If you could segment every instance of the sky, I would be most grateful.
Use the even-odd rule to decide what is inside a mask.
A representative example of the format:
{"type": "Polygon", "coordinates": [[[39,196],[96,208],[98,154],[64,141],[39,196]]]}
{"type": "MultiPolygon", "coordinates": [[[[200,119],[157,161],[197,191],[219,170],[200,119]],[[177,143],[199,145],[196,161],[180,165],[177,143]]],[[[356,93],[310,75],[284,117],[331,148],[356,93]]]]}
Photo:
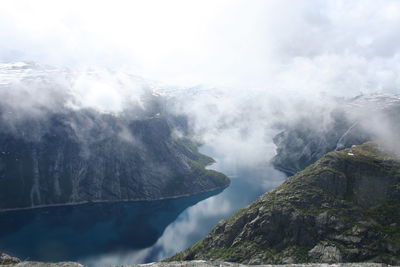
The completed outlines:
{"type": "Polygon", "coordinates": [[[344,94],[374,91],[392,91],[397,89],[400,82],[397,74],[399,70],[400,2],[388,0],[338,1],[301,0],[297,1],[283,0],[208,0],[196,1],[192,0],[100,1],[3,0],[0,12],[0,61],[27,60],[59,66],[81,67],[96,66],[114,69],[128,69],[141,76],[175,85],[190,86],[200,84],[211,86],[289,90],[300,90],[313,94],[317,92],[344,94]]]}
{"type": "Polygon", "coordinates": [[[294,121],[317,114],[328,114],[335,105],[331,98],[343,97],[350,98],[361,94],[380,93],[399,93],[400,81],[400,2],[392,0],[335,0],[267,0],[204,0],[200,1],[188,0],[104,1],[3,0],[0,11],[0,62],[31,61],[42,64],[75,70],[95,69],[94,74],[86,72],[74,72],[73,82],[57,80],[59,87],[44,88],[40,85],[25,85],[0,93],[0,102],[12,103],[13,111],[34,114],[59,107],[56,95],[64,95],[63,90],[73,97],[72,106],[93,108],[102,112],[122,112],[126,106],[140,105],[140,99],[148,80],[175,88],[183,88],[189,92],[201,89],[197,94],[183,92],[175,96],[175,111],[188,116],[193,131],[200,141],[211,145],[225,163],[252,165],[263,163],[276,154],[272,139],[281,129],[273,128],[277,123],[294,121]],[[128,73],[136,75],[132,81],[128,73]]]}

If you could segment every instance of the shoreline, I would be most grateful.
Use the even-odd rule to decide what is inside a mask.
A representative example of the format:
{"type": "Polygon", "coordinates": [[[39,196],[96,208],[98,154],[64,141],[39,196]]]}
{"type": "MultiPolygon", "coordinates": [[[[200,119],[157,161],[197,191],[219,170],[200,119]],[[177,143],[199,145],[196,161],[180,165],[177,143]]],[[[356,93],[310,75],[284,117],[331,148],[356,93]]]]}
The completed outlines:
{"type": "Polygon", "coordinates": [[[159,198],[155,199],[129,199],[107,200],[96,200],[76,202],[72,202],[52,204],[39,205],[35,206],[28,207],[14,208],[4,209],[0,209],[0,213],[15,211],[31,210],[45,208],[59,207],[68,206],[76,206],[88,204],[107,203],[130,202],[147,202],[156,201],[169,200],[192,196],[193,196],[214,191],[221,190],[225,189],[230,186],[230,182],[225,186],[217,187],[210,189],[191,194],[190,193],[172,196],[159,198]]]}

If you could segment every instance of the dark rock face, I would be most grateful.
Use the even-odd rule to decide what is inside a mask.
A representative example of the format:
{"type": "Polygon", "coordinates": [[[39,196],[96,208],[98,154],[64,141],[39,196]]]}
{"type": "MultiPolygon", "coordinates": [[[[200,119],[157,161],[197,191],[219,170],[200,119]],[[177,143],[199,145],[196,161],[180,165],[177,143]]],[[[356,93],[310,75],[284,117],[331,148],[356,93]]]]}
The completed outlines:
{"type": "Polygon", "coordinates": [[[361,96],[339,104],[326,115],[314,116],[310,116],[293,124],[286,126],[284,131],[274,137],[274,142],[277,147],[277,155],[271,160],[274,167],[290,176],[295,174],[316,161],[326,153],[335,150],[339,150],[380,138],[385,138],[378,132],[384,127],[390,127],[390,131],[396,133],[400,128],[400,120],[398,114],[400,110],[400,101],[398,96],[376,95],[378,96],[361,96]]]}
{"type": "Polygon", "coordinates": [[[319,262],[333,263],[338,262],[381,262],[391,264],[400,264],[400,159],[382,152],[379,147],[371,142],[348,149],[329,153],[316,162],[288,180],[276,189],[264,195],[251,205],[239,211],[232,217],[219,223],[205,239],[170,259],[175,260],[210,259],[253,264],[319,262]]]}
{"type": "Polygon", "coordinates": [[[159,115],[139,119],[103,114],[89,110],[81,110],[75,111],[66,109],[58,113],[51,113],[41,118],[20,120],[11,124],[3,118],[0,122],[0,210],[82,202],[132,200],[153,200],[203,192],[225,187],[229,184],[228,178],[221,174],[204,168],[212,159],[197,152],[197,147],[187,139],[175,137],[173,133],[173,121],[159,115]]]}
{"type": "Polygon", "coordinates": [[[295,174],[316,161],[326,153],[333,150],[346,148],[363,143],[373,138],[360,127],[362,126],[352,123],[343,117],[337,117],[335,122],[326,130],[316,130],[312,127],[308,127],[307,123],[296,125],[292,128],[282,132],[274,137],[274,142],[277,147],[277,155],[271,160],[274,167],[290,176],[295,174]]]}

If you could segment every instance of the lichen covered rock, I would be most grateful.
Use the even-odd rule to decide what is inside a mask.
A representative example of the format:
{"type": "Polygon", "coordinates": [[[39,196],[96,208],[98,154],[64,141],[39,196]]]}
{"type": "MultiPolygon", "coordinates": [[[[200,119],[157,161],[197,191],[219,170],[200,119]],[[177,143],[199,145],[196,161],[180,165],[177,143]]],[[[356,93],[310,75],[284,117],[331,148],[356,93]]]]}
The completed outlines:
{"type": "Polygon", "coordinates": [[[7,265],[19,263],[21,261],[18,258],[10,256],[10,255],[4,253],[0,253],[0,265],[7,265]]]}

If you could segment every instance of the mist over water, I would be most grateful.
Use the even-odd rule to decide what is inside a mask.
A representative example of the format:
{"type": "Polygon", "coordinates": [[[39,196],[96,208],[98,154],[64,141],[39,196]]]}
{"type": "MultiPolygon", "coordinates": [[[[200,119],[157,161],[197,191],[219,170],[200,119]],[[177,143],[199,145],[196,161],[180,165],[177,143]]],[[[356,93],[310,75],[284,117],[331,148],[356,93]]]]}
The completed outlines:
{"type": "MultiPolygon", "coordinates": [[[[185,249],[206,236],[210,231],[220,220],[225,219],[233,214],[239,209],[251,203],[262,194],[271,190],[283,182],[286,176],[280,172],[267,165],[253,166],[250,170],[243,167],[234,170],[230,169],[223,169],[224,164],[223,160],[216,158],[217,155],[211,154],[216,159],[217,163],[209,168],[227,173],[231,179],[231,185],[222,192],[214,196],[212,196],[183,211],[165,230],[159,239],[151,246],[138,250],[100,254],[94,257],[82,258],[81,262],[90,266],[126,265],[136,263],[147,263],[161,260],[171,256],[185,249]]],[[[213,148],[205,146],[202,152],[208,151],[208,156],[213,148]]]]}
{"type": "MultiPolygon", "coordinates": [[[[361,103],[355,97],[395,95],[399,93],[400,78],[400,2],[395,0],[359,0],[351,1],[299,0],[253,0],[202,0],[94,1],[4,0],[0,12],[0,62],[0,104],[1,118],[9,131],[21,132],[25,121],[41,119],[52,113],[87,109],[112,116],[135,118],[158,116],[160,111],[187,118],[189,137],[203,144],[203,153],[218,160],[212,167],[232,177],[232,185],[221,193],[198,203],[171,220],[150,244],[118,251],[97,250],[95,255],[79,255],[79,260],[91,266],[119,265],[154,261],[170,256],[205,236],[216,223],[282,182],[285,178],[283,174],[273,169],[269,162],[276,152],[273,137],[284,130],[299,125],[322,134],[333,127],[332,111],[361,103]]],[[[345,114],[372,136],[399,153],[399,130],[396,110],[390,114],[381,107],[389,102],[375,100],[371,97],[370,103],[345,114]]],[[[80,137],[84,138],[91,127],[74,127],[80,137]]],[[[122,128],[116,134],[125,140],[135,142],[122,128]]],[[[398,103],[399,96],[388,99],[398,103]]],[[[178,130],[173,133],[179,136],[183,134],[178,130]]]]}
{"type": "MultiPolygon", "coordinates": [[[[231,179],[231,185],[223,191],[211,192],[177,199],[145,202],[131,202],[101,203],[72,206],[43,208],[30,210],[14,211],[0,213],[0,250],[27,260],[54,261],[77,261],[88,266],[112,266],[136,264],[157,261],[169,257],[193,244],[206,236],[209,231],[222,219],[227,218],[240,208],[249,204],[262,194],[278,185],[284,180],[285,176],[267,165],[254,166],[250,169],[243,167],[232,170],[230,166],[225,170],[223,159],[216,158],[218,164],[210,167],[228,173],[231,179]]],[[[203,147],[203,153],[211,154],[211,147],[203,147]]]]}

